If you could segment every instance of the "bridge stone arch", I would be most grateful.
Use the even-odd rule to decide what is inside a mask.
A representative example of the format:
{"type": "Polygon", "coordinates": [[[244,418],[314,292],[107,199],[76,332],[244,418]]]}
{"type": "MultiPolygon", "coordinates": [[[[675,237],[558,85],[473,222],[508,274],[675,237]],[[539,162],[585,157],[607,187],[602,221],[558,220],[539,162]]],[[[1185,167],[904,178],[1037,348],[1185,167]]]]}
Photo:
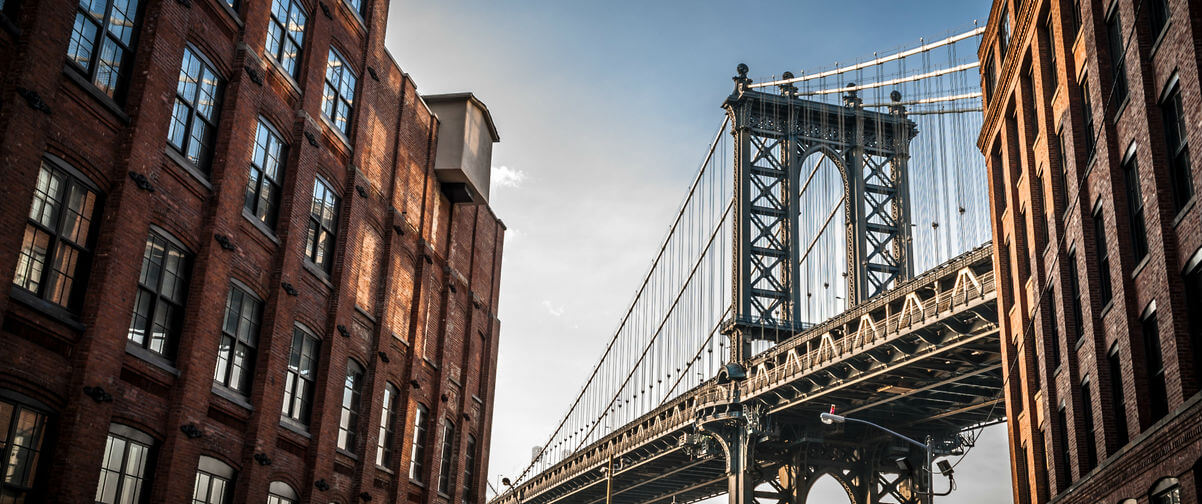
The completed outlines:
{"type": "MultiPolygon", "coordinates": [[[[914,276],[910,237],[907,167],[910,140],[917,134],[915,123],[906,118],[902,105],[892,105],[887,112],[866,110],[853,89],[845,96],[841,105],[799,98],[795,87],[785,84],[778,95],[751,89],[746,66],[740,64],[734,91],[723,105],[731,121],[734,146],[736,220],[734,230],[733,316],[723,328],[732,339],[732,362],[744,362],[752,339],[781,341],[804,328],[798,263],[803,252],[797,241],[800,180],[802,163],[817,152],[834,160],[844,180],[849,305],[859,304],[891,287],[895,282],[914,276]]],[[[894,102],[900,102],[900,95],[894,94],[894,102]]]]}

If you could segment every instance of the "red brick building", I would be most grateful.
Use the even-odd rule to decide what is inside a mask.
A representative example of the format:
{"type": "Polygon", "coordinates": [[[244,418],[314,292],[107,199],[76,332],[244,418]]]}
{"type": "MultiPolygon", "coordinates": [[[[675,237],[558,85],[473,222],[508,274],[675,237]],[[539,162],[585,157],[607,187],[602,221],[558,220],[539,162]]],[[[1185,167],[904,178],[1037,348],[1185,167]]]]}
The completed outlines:
{"type": "Polygon", "coordinates": [[[491,144],[499,139],[486,108],[470,94],[422,98],[384,48],[387,0],[0,0],[0,246],[0,389],[0,502],[353,503],[365,502],[476,503],[484,500],[499,323],[496,317],[504,226],[486,204],[491,144]]]}
{"type": "Polygon", "coordinates": [[[978,143],[988,163],[1006,375],[1006,400],[1015,503],[1163,503],[1198,502],[1202,495],[1202,268],[1202,210],[1197,203],[1202,186],[1202,94],[1198,77],[1202,54],[1202,2],[1182,0],[997,0],[993,4],[980,52],[986,118],[978,143]]]}

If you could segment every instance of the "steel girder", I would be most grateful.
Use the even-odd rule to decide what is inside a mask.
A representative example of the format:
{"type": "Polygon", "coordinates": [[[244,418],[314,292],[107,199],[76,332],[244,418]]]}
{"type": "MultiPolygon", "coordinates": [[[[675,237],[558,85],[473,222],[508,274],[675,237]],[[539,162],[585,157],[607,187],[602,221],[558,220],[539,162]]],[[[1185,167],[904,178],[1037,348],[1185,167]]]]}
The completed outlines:
{"type": "Polygon", "coordinates": [[[746,343],[755,339],[785,340],[804,326],[800,318],[801,301],[799,267],[802,251],[797,239],[800,214],[800,174],[803,162],[812,155],[824,155],[835,161],[844,180],[849,300],[853,306],[883,292],[896,282],[913,276],[907,171],[910,141],[917,132],[914,123],[905,117],[903,106],[895,106],[887,113],[867,111],[852,92],[844,107],[798,98],[790,87],[783,96],[750,90],[745,67],[741,66],[734,93],[723,104],[733,123],[736,213],[733,288],[734,314],[723,332],[732,336],[732,361],[741,363],[746,357],[746,343]]]}

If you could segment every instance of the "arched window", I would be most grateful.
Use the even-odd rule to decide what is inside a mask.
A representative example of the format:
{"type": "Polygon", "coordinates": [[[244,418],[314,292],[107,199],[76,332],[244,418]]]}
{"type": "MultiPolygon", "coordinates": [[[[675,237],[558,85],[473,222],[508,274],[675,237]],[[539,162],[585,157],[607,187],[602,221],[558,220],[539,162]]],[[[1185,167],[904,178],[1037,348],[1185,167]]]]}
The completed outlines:
{"type": "Polygon", "coordinates": [[[189,263],[192,255],[180,242],[160,228],[152,227],[148,235],[141,263],[141,268],[133,312],[127,338],[134,344],[167,359],[172,359],[182,326],[182,319],[187,290],[189,263]]]}
{"type": "Polygon", "coordinates": [[[270,483],[267,504],[295,504],[299,501],[299,497],[296,491],[287,483],[280,481],[274,481],[270,483]]]}
{"type": "Polygon", "coordinates": [[[347,364],[344,385],[337,443],[338,448],[349,451],[355,448],[359,419],[359,412],[364,369],[356,360],[350,359],[347,364]]]}
{"type": "Polygon", "coordinates": [[[153,437],[125,425],[113,424],[110,428],[100,469],[100,474],[95,499],[96,503],[112,504],[132,502],[141,502],[142,493],[149,475],[147,471],[151,448],[154,443],[153,437]]]}
{"type": "Polygon", "coordinates": [[[91,245],[94,240],[94,223],[99,213],[99,193],[97,187],[61,159],[47,155],[41,163],[17,261],[12,284],[20,288],[19,292],[27,292],[41,299],[70,310],[76,310],[80,304],[82,279],[80,275],[90,261],[91,245]]]}
{"type": "Polygon", "coordinates": [[[221,461],[211,457],[201,456],[198,463],[192,500],[192,504],[226,504],[233,493],[232,486],[235,476],[235,472],[233,468],[221,461]]]}
{"type": "Polygon", "coordinates": [[[376,459],[376,464],[382,467],[391,468],[395,427],[400,394],[397,387],[390,383],[386,383],[382,403],[376,459]]]}
{"type": "Polygon", "coordinates": [[[287,419],[307,426],[315,382],[317,366],[320,348],[320,340],[309,331],[298,325],[294,329],[294,334],[291,346],[290,359],[286,373],[284,398],[282,408],[282,416],[287,419]]]}
{"type": "Polygon", "coordinates": [[[48,417],[42,412],[26,404],[8,398],[8,394],[0,395],[0,455],[0,502],[23,502],[27,499],[37,499],[31,495],[36,482],[43,445],[48,417]]]}
{"type": "Polygon", "coordinates": [[[1175,478],[1170,477],[1159,480],[1152,488],[1150,492],[1150,504],[1178,504],[1182,503],[1179,481],[1175,478]]]}

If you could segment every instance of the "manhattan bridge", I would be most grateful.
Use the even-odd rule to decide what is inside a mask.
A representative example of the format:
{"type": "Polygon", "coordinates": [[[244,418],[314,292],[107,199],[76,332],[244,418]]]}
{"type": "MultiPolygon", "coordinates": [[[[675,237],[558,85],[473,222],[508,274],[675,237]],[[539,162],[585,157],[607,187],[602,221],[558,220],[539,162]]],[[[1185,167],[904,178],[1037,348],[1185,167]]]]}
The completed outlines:
{"type": "Polygon", "coordinates": [[[731,503],[803,503],[818,477],[832,476],[855,503],[924,503],[948,490],[952,464],[971,448],[980,427],[1005,420],[985,163],[974,145],[982,120],[976,53],[983,27],[853,63],[753,80],[747,65],[738,64],[731,94],[721,105],[725,116],[638,290],[583,387],[530,463],[491,504],[687,503],[727,494],[731,503]],[[912,439],[907,440],[850,419],[874,421],[912,439]],[[819,414],[833,412],[850,421],[823,424],[819,414]]]}

